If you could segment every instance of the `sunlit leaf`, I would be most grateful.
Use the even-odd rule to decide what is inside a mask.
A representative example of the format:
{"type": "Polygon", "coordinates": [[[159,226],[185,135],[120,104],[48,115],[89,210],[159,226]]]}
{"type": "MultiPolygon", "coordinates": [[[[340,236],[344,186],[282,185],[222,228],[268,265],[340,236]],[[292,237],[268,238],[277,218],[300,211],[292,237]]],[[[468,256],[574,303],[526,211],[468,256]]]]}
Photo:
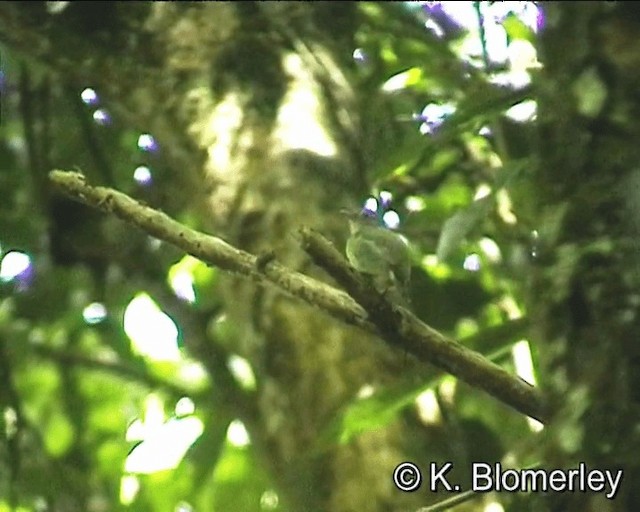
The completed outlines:
{"type": "Polygon", "coordinates": [[[444,223],[436,251],[437,256],[440,261],[446,261],[459,246],[466,236],[485,219],[491,207],[493,199],[491,196],[487,196],[473,202],[470,206],[456,213],[444,223]]]}
{"type": "Polygon", "coordinates": [[[265,491],[273,488],[264,470],[256,459],[252,449],[235,447],[227,443],[223,451],[216,469],[214,479],[214,502],[215,510],[260,510],[261,497],[265,491]]]}
{"type": "Polygon", "coordinates": [[[535,36],[534,32],[513,13],[509,13],[502,22],[502,25],[507,33],[508,37],[512,40],[521,39],[533,42],[535,36]]]}
{"type": "Polygon", "coordinates": [[[458,211],[451,217],[445,221],[440,234],[436,251],[437,256],[440,261],[447,261],[458,248],[465,238],[477,228],[487,216],[496,198],[496,193],[504,187],[510,187],[528,167],[531,163],[526,159],[522,160],[514,161],[503,167],[497,175],[488,195],[474,201],[468,206],[458,211]]]}
{"type": "Polygon", "coordinates": [[[63,455],[69,449],[73,442],[75,435],[75,429],[69,420],[63,412],[58,410],[53,412],[45,427],[44,438],[45,445],[49,453],[55,457],[63,455]]]}
{"type": "Polygon", "coordinates": [[[330,443],[346,443],[354,437],[366,431],[386,426],[397,417],[398,413],[413,402],[423,391],[433,384],[432,382],[416,384],[415,376],[403,380],[396,385],[381,389],[369,397],[356,399],[347,406],[328,427],[321,437],[321,446],[330,443]]]}
{"type": "Polygon", "coordinates": [[[184,418],[173,418],[157,428],[131,451],[125,464],[125,470],[132,473],[148,474],[176,467],[193,442],[202,434],[203,428],[202,422],[197,417],[188,417],[184,418]]]}

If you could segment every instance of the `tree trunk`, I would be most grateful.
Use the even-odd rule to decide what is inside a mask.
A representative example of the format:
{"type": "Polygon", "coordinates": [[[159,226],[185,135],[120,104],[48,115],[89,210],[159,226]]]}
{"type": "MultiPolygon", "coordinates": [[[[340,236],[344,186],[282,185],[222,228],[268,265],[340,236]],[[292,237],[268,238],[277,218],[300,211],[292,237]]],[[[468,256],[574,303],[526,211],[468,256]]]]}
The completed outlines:
{"type": "MultiPolygon", "coordinates": [[[[45,62],[68,83],[99,88],[114,115],[155,135],[169,170],[159,177],[153,205],[171,213],[186,209],[197,213],[203,227],[243,249],[277,259],[306,273],[317,274],[299,247],[295,232],[302,226],[315,227],[342,246],[348,229],[339,212],[341,206],[353,207],[365,198],[368,132],[390,133],[380,126],[370,127],[360,119],[360,106],[376,110],[375,99],[355,95],[349,79],[357,10],[354,3],[230,3],[115,3],[70,4],[56,16],[45,13],[43,4],[13,4],[2,11],[3,38],[13,47],[45,62]]],[[[348,445],[318,449],[318,437],[339,409],[366,387],[384,384],[403,367],[403,358],[374,337],[344,325],[298,301],[231,275],[222,277],[217,288],[232,333],[207,340],[247,359],[256,375],[257,390],[249,409],[236,410],[247,427],[257,452],[275,477],[278,492],[287,509],[299,512],[401,511],[427,503],[427,497],[395,490],[391,478],[394,467],[406,458],[421,460],[407,448],[408,428],[401,422],[362,435],[348,445]]]]}
{"type": "MultiPolygon", "coordinates": [[[[354,190],[366,191],[365,183],[359,182],[364,148],[349,142],[359,137],[357,102],[342,68],[352,45],[332,46],[329,36],[348,42],[354,28],[354,5],[265,4],[237,21],[239,30],[213,60],[213,95],[204,94],[204,108],[194,121],[198,144],[208,152],[202,180],[212,185],[202,204],[202,212],[210,221],[211,228],[242,248],[257,254],[270,251],[291,267],[318,276],[300,249],[296,233],[301,226],[315,227],[342,245],[347,231],[339,207],[357,205],[354,190]],[[333,19],[343,20],[340,26],[332,27],[333,19]],[[274,34],[284,41],[273,42],[274,34]]],[[[339,409],[366,386],[378,386],[388,381],[401,360],[377,339],[342,325],[306,305],[268,289],[260,289],[246,280],[227,276],[220,288],[230,322],[237,330],[232,349],[250,360],[258,379],[257,415],[246,423],[254,441],[268,465],[290,510],[311,511],[405,510],[416,497],[402,494],[393,488],[391,476],[394,466],[406,457],[401,448],[404,430],[400,424],[363,435],[348,445],[317,452],[318,437],[339,409]]]]}
{"type": "Polygon", "coordinates": [[[640,494],[635,483],[640,475],[640,438],[637,427],[640,391],[639,296],[640,284],[638,238],[640,223],[640,161],[637,82],[640,57],[637,41],[640,34],[640,12],[633,4],[600,2],[545,3],[546,26],[542,36],[540,58],[545,67],[539,80],[539,166],[532,185],[540,244],[531,290],[531,308],[542,367],[542,382],[556,411],[546,433],[541,458],[549,468],[570,468],[583,461],[591,468],[625,471],[622,488],[613,502],[600,493],[557,493],[535,498],[536,510],[593,511],[633,509],[640,501],[640,494]]]}

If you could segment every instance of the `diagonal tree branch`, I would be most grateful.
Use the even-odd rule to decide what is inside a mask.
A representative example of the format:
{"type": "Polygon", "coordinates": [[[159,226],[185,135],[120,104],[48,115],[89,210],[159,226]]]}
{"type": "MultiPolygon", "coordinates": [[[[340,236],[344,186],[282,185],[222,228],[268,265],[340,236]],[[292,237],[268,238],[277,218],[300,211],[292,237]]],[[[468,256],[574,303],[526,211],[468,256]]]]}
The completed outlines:
{"type": "Polygon", "coordinates": [[[449,339],[439,332],[424,323],[409,311],[393,304],[382,294],[364,280],[363,276],[350,267],[333,245],[320,235],[310,230],[303,230],[302,234],[306,250],[317,264],[321,266],[345,288],[353,298],[364,307],[370,320],[376,327],[377,333],[391,345],[409,352],[422,361],[429,363],[457,377],[471,385],[482,389],[491,395],[521,412],[541,421],[547,417],[541,393],[519,377],[511,375],[505,370],[480,354],[457,342],[449,339]]]}
{"type": "Polygon", "coordinates": [[[148,233],[179,248],[205,262],[231,272],[246,276],[260,284],[271,283],[289,294],[305,301],[352,325],[374,329],[367,320],[366,312],[345,292],[286,268],[277,262],[271,253],[257,256],[236,248],[219,238],[192,230],[181,224],[162,212],[151,208],[122,193],[110,188],[89,185],[81,173],[55,170],[50,173],[51,182],[62,192],[78,201],[108,213],[112,213],[148,233]]]}
{"type": "Polygon", "coordinates": [[[504,403],[529,416],[544,422],[548,416],[541,393],[532,386],[459,343],[451,340],[422,322],[407,310],[393,305],[382,295],[374,290],[345,260],[332,244],[317,233],[307,229],[301,230],[304,247],[314,260],[334,277],[350,294],[287,268],[277,262],[271,253],[257,256],[240,250],[216,237],[189,229],[163,213],[146,206],[124,194],[109,188],[90,186],[81,173],[55,170],[49,174],[54,185],[71,198],[117,216],[150,234],[181,249],[199,259],[225,270],[246,276],[259,284],[272,284],[283,291],[308,303],[349,324],[358,326],[377,334],[394,346],[406,350],[421,360],[444,370],[472,385],[480,388],[504,403]]]}

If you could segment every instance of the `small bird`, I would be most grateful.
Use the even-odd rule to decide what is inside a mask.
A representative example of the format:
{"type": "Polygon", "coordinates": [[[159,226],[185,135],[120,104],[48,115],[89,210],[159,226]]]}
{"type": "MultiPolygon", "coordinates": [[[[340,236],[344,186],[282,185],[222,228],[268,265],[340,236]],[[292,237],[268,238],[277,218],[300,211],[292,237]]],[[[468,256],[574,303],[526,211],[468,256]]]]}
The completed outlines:
{"type": "Polygon", "coordinates": [[[359,213],[342,211],[348,216],[351,234],[346,245],[346,256],[353,267],[361,273],[371,275],[376,289],[382,293],[389,294],[390,298],[404,305],[408,302],[408,287],[411,264],[409,246],[405,238],[398,233],[386,227],[377,212],[365,208],[359,213]]]}

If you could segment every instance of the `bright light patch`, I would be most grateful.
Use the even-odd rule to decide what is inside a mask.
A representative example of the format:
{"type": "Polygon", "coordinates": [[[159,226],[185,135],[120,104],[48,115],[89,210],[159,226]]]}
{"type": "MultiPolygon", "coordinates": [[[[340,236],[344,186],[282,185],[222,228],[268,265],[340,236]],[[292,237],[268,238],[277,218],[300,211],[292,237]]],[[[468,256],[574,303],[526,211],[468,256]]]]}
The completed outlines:
{"type": "Polygon", "coordinates": [[[493,84],[518,89],[522,88],[531,83],[531,76],[529,70],[534,69],[538,69],[542,66],[537,59],[537,54],[535,49],[530,42],[522,40],[514,40],[508,47],[507,54],[507,58],[509,62],[509,70],[492,74],[490,80],[493,84]]]}
{"type": "Polygon", "coordinates": [[[508,59],[512,71],[526,71],[535,68],[540,68],[541,65],[537,58],[537,51],[530,41],[523,40],[516,40],[511,42],[508,49],[508,59]]]}
{"type": "Polygon", "coordinates": [[[455,112],[455,107],[451,104],[439,104],[431,103],[424,107],[424,108],[420,114],[416,116],[416,120],[422,120],[423,122],[420,128],[421,133],[426,134],[431,134],[436,132],[441,126],[447,118],[455,112]]]}
{"type": "Polygon", "coordinates": [[[279,503],[279,499],[277,493],[273,490],[266,490],[261,496],[260,501],[260,505],[262,509],[268,510],[272,510],[277,508],[279,503]]]}
{"type": "Polygon", "coordinates": [[[177,401],[175,409],[175,414],[180,417],[191,415],[195,412],[195,405],[193,401],[188,397],[182,397],[177,401]]]}
{"type": "MultiPolygon", "coordinates": [[[[524,380],[532,385],[536,385],[535,373],[531,351],[528,341],[524,340],[520,340],[512,346],[512,356],[516,374],[524,380]]],[[[532,418],[527,418],[531,430],[536,432],[543,429],[543,424],[532,418]]]]}
{"type": "Polygon", "coordinates": [[[514,213],[511,199],[506,189],[502,189],[498,191],[496,196],[497,210],[498,214],[503,221],[508,224],[513,225],[517,224],[517,218],[514,213]]]}
{"type": "Polygon", "coordinates": [[[527,100],[517,104],[512,107],[506,111],[505,115],[511,119],[517,122],[527,122],[535,120],[537,112],[537,103],[533,100],[527,100]]]}
{"type": "Polygon", "coordinates": [[[130,505],[135,499],[140,489],[140,483],[138,479],[135,475],[123,475],[121,479],[120,488],[120,502],[124,505],[130,505]]]}
{"type": "Polygon", "coordinates": [[[127,429],[126,435],[125,437],[126,441],[139,441],[144,439],[145,433],[145,425],[140,419],[136,419],[131,423],[127,429]]]}
{"type": "Polygon", "coordinates": [[[487,237],[483,237],[479,242],[480,248],[489,261],[496,263],[500,262],[502,257],[500,249],[496,242],[492,239],[487,237]]]}
{"type": "Polygon", "coordinates": [[[490,78],[490,83],[503,87],[508,87],[514,89],[520,89],[531,83],[531,77],[528,71],[508,71],[506,72],[498,72],[493,74],[490,78]]]}
{"type": "Polygon", "coordinates": [[[357,394],[357,398],[360,399],[365,399],[370,397],[374,394],[375,390],[374,386],[370,384],[365,384],[358,390],[357,394]]]}
{"type": "Polygon", "coordinates": [[[150,152],[156,151],[158,148],[157,142],[153,136],[145,133],[139,136],[137,145],[140,150],[150,152]]]}
{"type": "Polygon", "coordinates": [[[391,77],[382,85],[381,90],[384,92],[390,93],[400,91],[419,82],[422,76],[422,69],[415,67],[396,74],[391,77]]]}
{"type": "Polygon", "coordinates": [[[0,279],[4,282],[8,282],[28,271],[31,266],[31,259],[27,254],[17,251],[10,251],[5,255],[0,264],[0,279]]]}
{"type": "Polygon", "coordinates": [[[530,254],[532,258],[536,258],[538,257],[539,245],[539,234],[538,230],[532,230],[531,233],[531,239],[530,254]]]}
{"type": "Polygon", "coordinates": [[[47,13],[54,15],[62,13],[70,2],[68,1],[47,1],[45,2],[47,13]]]}
{"type": "Polygon", "coordinates": [[[460,339],[477,334],[479,330],[478,322],[472,318],[467,317],[463,317],[457,322],[456,327],[456,338],[460,339]]]}
{"type": "Polygon", "coordinates": [[[490,195],[491,191],[491,187],[489,185],[485,184],[480,184],[482,185],[479,185],[474,195],[473,201],[477,201],[486,197],[490,195]]]}
{"type": "Polygon", "coordinates": [[[246,359],[234,354],[229,357],[227,364],[230,371],[238,383],[246,390],[254,390],[256,387],[256,378],[250,364],[246,359]]]}
{"type": "Polygon", "coordinates": [[[516,374],[524,380],[532,385],[536,385],[536,379],[535,379],[533,363],[529,344],[525,339],[515,343],[512,349],[512,355],[516,372],[516,374]]]}
{"type": "MultiPolygon", "coordinates": [[[[505,62],[509,57],[509,52],[507,35],[502,23],[510,13],[515,14],[521,21],[535,32],[541,28],[543,21],[542,10],[531,1],[506,1],[490,3],[486,2],[479,3],[483,19],[486,49],[489,60],[495,62],[505,62]]],[[[457,24],[467,29],[469,32],[462,42],[458,50],[462,58],[479,66],[485,66],[481,59],[482,53],[482,42],[480,38],[478,15],[472,2],[444,1],[439,3],[443,11],[457,24]]]]}
{"type": "Polygon", "coordinates": [[[99,323],[105,319],[107,315],[106,307],[102,303],[95,302],[84,308],[83,313],[83,317],[86,323],[93,325],[99,323]]]}
{"type": "Polygon", "coordinates": [[[96,123],[100,125],[106,125],[110,123],[111,119],[111,118],[108,112],[104,109],[97,109],[93,114],[93,118],[96,123]]]}
{"type": "Polygon", "coordinates": [[[517,319],[522,317],[524,313],[522,309],[518,305],[513,296],[509,295],[504,295],[500,301],[500,305],[506,313],[509,319],[517,319]]]}
{"type": "Polygon", "coordinates": [[[5,407],[3,413],[4,420],[5,426],[5,430],[4,434],[6,435],[7,439],[11,439],[17,432],[18,428],[18,417],[16,411],[13,407],[5,407]]]}
{"type": "Polygon", "coordinates": [[[158,239],[150,236],[146,237],[147,246],[148,246],[150,250],[154,251],[158,251],[162,246],[163,242],[158,239]]]}
{"type": "Polygon", "coordinates": [[[82,102],[88,105],[95,105],[99,100],[98,96],[96,92],[93,88],[85,88],[80,94],[82,102]]]}
{"type": "Polygon", "coordinates": [[[175,509],[174,512],[193,512],[194,509],[189,503],[185,502],[181,502],[177,504],[175,509]]]}
{"type": "Polygon", "coordinates": [[[495,501],[491,501],[484,506],[483,511],[484,512],[504,512],[504,507],[499,503],[495,501]]]}
{"type": "Polygon", "coordinates": [[[422,263],[425,267],[430,268],[435,267],[438,263],[438,257],[434,254],[426,254],[422,259],[422,263]]]}
{"type": "Polygon", "coordinates": [[[278,112],[274,136],[275,144],[284,147],[305,149],[322,156],[330,157],[336,155],[337,149],[333,140],[329,137],[322,121],[325,116],[318,92],[313,85],[316,81],[300,56],[293,52],[284,57],[282,64],[285,72],[289,79],[287,92],[278,112]],[[301,125],[305,129],[300,129],[301,125]]]}
{"type": "Polygon", "coordinates": [[[398,213],[393,210],[389,210],[383,214],[383,221],[386,226],[391,229],[397,229],[400,225],[400,218],[398,213]]]}
{"type": "Polygon", "coordinates": [[[203,263],[192,256],[187,255],[169,268],[167,280],[177,297],[190,303],[195,303],[197,299],[194,283],[194,276],[197,270],[202,267],[203,263]]]}
{"type": "Polygon", "coordinates": [[[469,29],[471,29],[477,26],[477,15],[472,2],[442,1],[439,4],[446,15],[456,22],[457,24],[469,29]]]}
{"type": "Polygon", "coordinates": [[[244,447],[250,444],[250,440],[249,435],[244,425],[241,421],[236,419],[231,422],[228,428],[227,433],[227,439],[231,445],[238,447],[244,447]]]}
{"type": "Polygon", "coordinates": [[[447,375],[443,378],[438,388],[441,397],[446,403],[453,404],[455,400],[455,396],[457,385],[457,381],[455,377],[447,375]]]}
{"type": "Polygon", "coordinates": [[[182,270],[177,272],[172,276],[170,284],[177,297],[192,304],[196,302],[196,297],[192,275],[187,270],[182,270]]]}
{"type": "Polygon", "coordinates": [[[139,293],[128,305],[124,314],[124,329],[132,344],[134,351],[153,360],[168,360],[175,361],[180,358],[180,352],[178,346],[178,328],[171,318],[162,311],[147,293],[139,293]]]}
{"type": "MultiPolygon", "coordinates": [[[[444,12],[460,25],[466,28],[469,32],[462,42],[458,50],[461,57],[465,60],[480,67],[485,67],[482,58],[482,42],[480,37],[477,13],[472,2],[445,1],[441,2],[444,12]]],[[[483,25],[487,55],[490,61],[497,62],[504,62],[507,57],[507,34],[503,27],[487,14],[487,6],[484,2],[480,4],[483,17],[483,25]]]]}
{"type": "Polygon", "coordinates": [[[379,195],[380,201],[383,206],[384,207],[389,206],[393,199],[393,196],[391,192],[384,190],[379,193],[379,195]]]}
{"type": "Polygon", "coordinates": [[[416,398],[416,406],[418,415],[422,422],[428,425],[438,424],[442,421],[441,412],[434,391],[431,389],[427,389],[416,398]]]}
{"type": "Polygon", "coordinates": [[[127,457],[124,470],[130,473],[148,474],[175,468],[180,462],[191,445],[200,437],[204,428],[202,423],[198,418],[192,417],[173,418],[150,432],[141,443],[136,446],[127,457]]]}
{"type": "Polygon", "coordinates": [[[373,197],[369,197],[365,202],[363,209],[368,211],[375,212],[378,210],[378,203],[377,199],[373,197]]]}
{"type": "Polygon", "coordinates": [[[519,20],[529,27],[532,31],[537,32],[541,27],[542,16],[540,8],[532,1],[503,1],[492,3],[489,9],[496,22],[501,22],[511,13],[515,14],[519,20]]]}
{"type": "Polygon", "coordinates": [[[137,167],[134,171],[133,178],[139,185],[149,185],[152,180],[152,176],[150,168],[144,165],[142,165],[137,167]]]}
{"type": "Polygon", "coordinates": [[[201,128],[203,132],[208,132],[206,140],[209,140],[208,158],[212,167],[221,170],[232,169],[229,163],[231,159],[231,148],[236,146],[232,143],[242,123],[243,112],[239,104],[240,101],[236,94],[230,93],[225,96],[212,111],[208,121],[209,126],[201,128]]]}
{"type": "Polygon", "coordinates": [[[413,212],[418,212],[423,210],[427,207],[424,198],[417,196],[411,196],[406,198],[405,203],[405,207],[408,211],[413,212]]]}
{"type": "Polygon", "coordinates": [[[180,364],[177,370],[176,378],[181,382],[189,386],[189,389],[202,389],[208,385],[209,379],[209,375],[204,366],[200,362],[194,361],[188,361],[180,364]]]}
{"type": "Polygon", "coordinates": [[[473,253],[473,254],[468,255],[465,259],[463,264],[463,268],[468,271],[475,272],[479,271],[481,267],[481,262],[480,258],[478,254],[473,253]]]}
{"type": "Polygon", "coordinates": [[[439,262],[437,255],[433,254],[428,254],[423,257],[422,262],[423,267],[428,271],[429,275],[436,279],[443,280],[448,278],[451,274],[451,269],[447,264],[439,262]]]}
{"type": "Polygon", "coordinates": [[[164,423],[165,419],[164,407],[163,402],[160,397],[156,394],[151,393],[145,398],[143,419],[136,419],[130,424],[126,431],[125,440],[129,442],[140,441],[144,440],[147,435],[159,427],[164,423]]]}
{"type": "Polygon", "coordinates": [[[353,52],[353,59],[358,63],[362,63],[366,62],[367,58],[366,54],[363,49],[359,48],[356,48],[353,52]]]}
{"type": "Polygon", "coordinates": [[[129,426],[126,433],[126,440],[130,442],[141,441],[130,453],[125,463],[125,470],[132,473],[142,473],[146,474],[176,467],[186,451],[201,434],[204,428],[201,421],[195,417],[173,418],[165,422],[164,406],[161,398],[155,394],[151,394],[145,399],[143,420],[138,419],[129,426]]]}
{"type": "MultiPolygon", "coordinates": [[[[165,419],[164,406],[164,400],[157,394],[151,392],[146,398],[144,406],[144,421],[143,425],[145,429],[153,429],[163,424],[165,419]]],[[[140,438],[143,439],[144,435],[140,438]]]]}
{"type": "Polygon", "coordinates": [[[444,36],[444,31],[434,20],[430,19],[428,19],[425,23],[425,28],[437,37],[440,38],[444,36]]]}

